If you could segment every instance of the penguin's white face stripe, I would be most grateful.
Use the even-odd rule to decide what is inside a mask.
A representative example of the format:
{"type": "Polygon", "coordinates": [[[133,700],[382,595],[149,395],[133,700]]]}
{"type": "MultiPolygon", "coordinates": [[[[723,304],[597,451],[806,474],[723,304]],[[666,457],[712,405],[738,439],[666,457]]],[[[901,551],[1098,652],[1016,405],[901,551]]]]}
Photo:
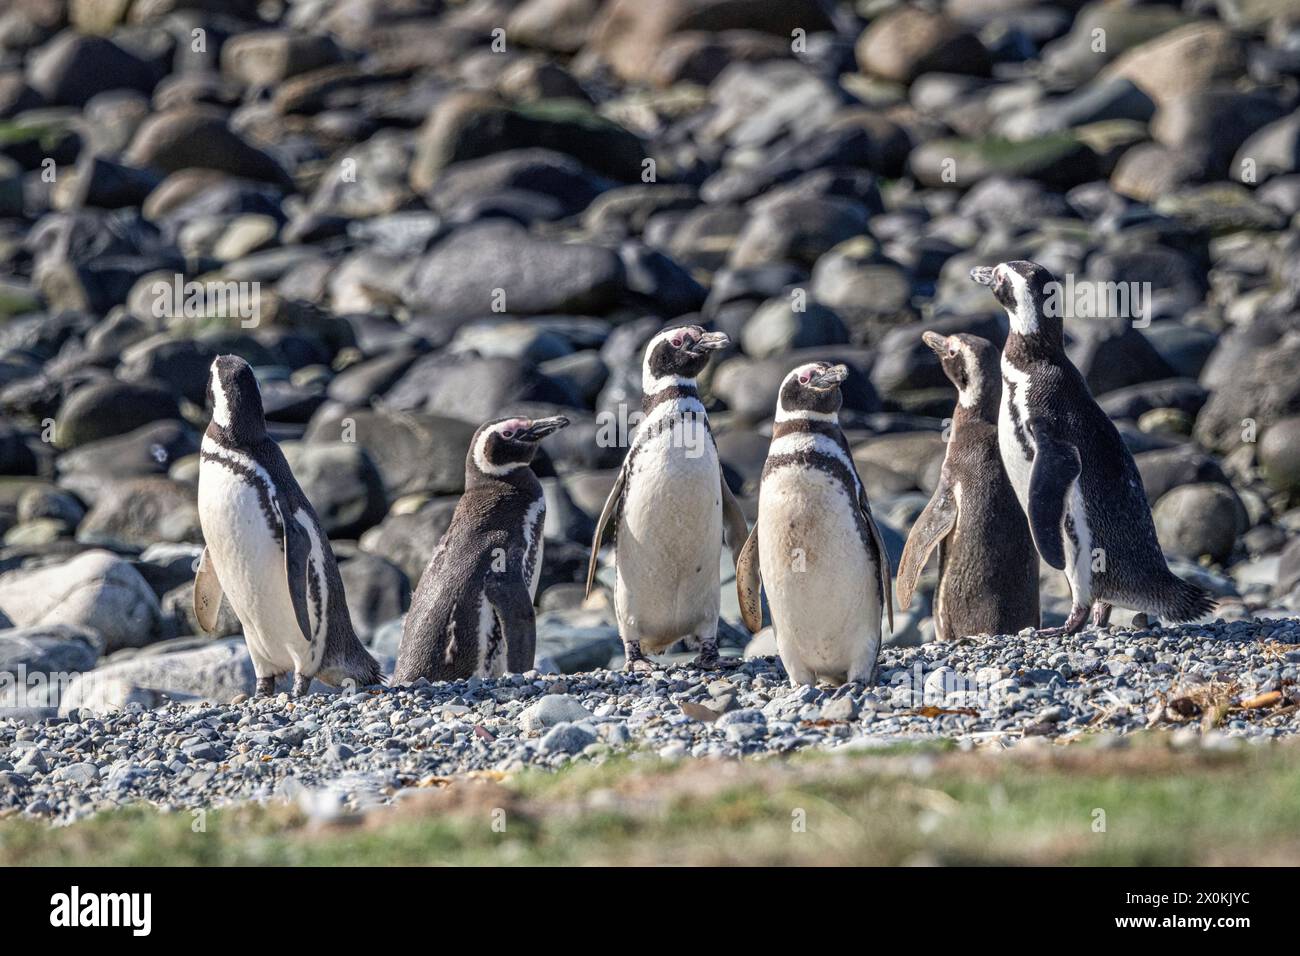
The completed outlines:
{"type": "Polygon", "coordinates": [[[995,283],[1000,278],[1006,278],[1011,284],[1017,306],[1015,310],[1008,310],[1008,315],[1014,331],[1021,335],[1032,335],[1038,331],[1038,311],[1026,279],[1016,271],[1000,264],[995,271],[995,283]]]}
{"type": "Polygon", "coordinates": [[[504,464],[493,464],[487,456],[487,442],[490,435],[501,432],[512,426],[519,427],[518,422],[523,420],[509,420],[498,424],[482,432],[475,444],[474,451],[474,461],[477,468],[485,474],[496,476],[503,476],[528,465],[524,462],[512,462],[504,464]]]}
{"type": "Polygon", "coordinates": [[[821,363],[807,363],[794,369],[783,379],[781,388],[778,392],[778,399],[774,422],[779,423],[795,420],[817,421],[824,422],[838,422],[838,415],[834,412],[821,412],[810,410],[787,410],[784,406],[782,397],[785,387],[793,379],[805,374],[810,376],[820,371],[823,367],[821,363]]]}
{"type": "Polygon", "coordinates": [[[213,406],[212,421],[222,429],[231,427],[230,403],[225,388],[216,370],[216,362],[214,361],[210,373],[213,398],[213,406]]]}
{"type": "Polygon", "coordinates": [[[978,359],[970,347],[956,339],[950,339],[961,352],[964,366],[967,374],[967,383],[965,388],[959,389],[959,402],[963,407],[972,408],[977,404],[978,396],[982,393],[984,385],[978,359]]]}
{"type": "Polygon", "coordinates": [[[695,380],[684,376],[672,375],[657,377],[652,377],[648,367],[643,367],[642,380],[642,389],[645,396],[650,397],[668,389],[678,387],[694,387],[695,380]]]}

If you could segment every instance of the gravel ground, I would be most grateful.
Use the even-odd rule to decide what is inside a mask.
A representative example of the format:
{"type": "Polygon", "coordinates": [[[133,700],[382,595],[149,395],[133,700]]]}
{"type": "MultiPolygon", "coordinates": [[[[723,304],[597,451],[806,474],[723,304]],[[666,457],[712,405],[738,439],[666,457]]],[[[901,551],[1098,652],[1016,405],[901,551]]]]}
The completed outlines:
{"type": "Polygon", "coordinates": [[[1067,739],[1091,732],[1124,734],[1157,725],[1209,745],[1299,733],[1300,620],[1288,619],[1145,629],[1090,630],[1072,637],[1018,636],[883,650],[876,687],[790,688],[778,661],[765,657],[717,674],[674,665],[647,675],[601,670],[564,676],[528,675],[290,699],[286,696],[221,704],[178,704],[93,717],[75,713],[31,726],[10,720],[0,723],[0,808],[63,823],[105,808],[139,802],[176,810],[276,799],[298,800],[313,816],[373,805],[443,776],[471,771],[512,771],[527,766],[554,767],[631,748],[665,757],[752,756],[943,737],[964,746],[1011,747],[1028,737],[1067,739]],[[1216,707],[1225,707],[1210,732],[1200,730],[1216,707]]]}

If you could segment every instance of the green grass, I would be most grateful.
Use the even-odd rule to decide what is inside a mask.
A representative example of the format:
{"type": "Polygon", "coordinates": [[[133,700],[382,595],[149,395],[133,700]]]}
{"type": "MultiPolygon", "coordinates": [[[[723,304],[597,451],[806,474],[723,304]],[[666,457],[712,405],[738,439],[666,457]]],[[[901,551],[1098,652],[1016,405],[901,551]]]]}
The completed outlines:
{"type": "Polygon", "coordinates": [[[997,755],[914,748],[840,755],[803,755],[780,760],[677,763],[622,757],[597,765],[580,763],[554,774],[531,770],[500,781],[491,775],[435,782],[399,803],[346,824],[314,825],[295,806],[245,807],[207,812],[203,832],[194,832],[196,818],[187,812],[162,813],[141,807],[104,813],[68,827],[55,828],[14,817],[0,820],[0,865],[116,864],[183,865],[226,864],[749,864],[1052,864],[1150,865],[1283,863],[1300,855],[1300,747],[1287,744],[1216,753],[1174,751],[1161,736],[1119,750],[1076,745],[997,755]],[[1105,812],[1105,832],[1094,830],[1098,809],[1105,812]]]}

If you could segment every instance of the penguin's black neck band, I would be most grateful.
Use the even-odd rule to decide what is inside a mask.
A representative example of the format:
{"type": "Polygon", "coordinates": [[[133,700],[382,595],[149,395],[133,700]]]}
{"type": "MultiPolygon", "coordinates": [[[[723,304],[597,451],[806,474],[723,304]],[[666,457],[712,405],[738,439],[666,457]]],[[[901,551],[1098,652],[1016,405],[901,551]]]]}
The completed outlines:
{"type": "Polygon", "coordinates": [[[647,415],[657,406],[666,402],[687,399],[693,399],[699,402],[699,392],[695,383],[686,381],[667,386],[657,391],[643,396],[642,411],[647,415]]]}

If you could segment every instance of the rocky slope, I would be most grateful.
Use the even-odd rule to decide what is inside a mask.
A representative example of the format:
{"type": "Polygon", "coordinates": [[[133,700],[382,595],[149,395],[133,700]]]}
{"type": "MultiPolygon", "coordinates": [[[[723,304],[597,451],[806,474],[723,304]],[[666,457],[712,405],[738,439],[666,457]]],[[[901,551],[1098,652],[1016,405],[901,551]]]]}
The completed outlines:
{"type": "MultiPolygon", "coordinates": [[[[469,434],[487,416],[563,412],[575,424],[547,444],[548,541],[542,579],[539,669],[550,674],[618,665],[618,646],[604,600],[581,607],[580,575],[593,522],[620,460],[628,415],[639,407],[639,346],[667,322],[708,322],[734,338],[705,381],[727,478],[752,514],[776,387],[787,368],[814,357],[847,362],[845,428],[894,557],[933,486],[953,397],[921,330],[1005,336],[1005,317],[966,276],[971,265],[1032,257],[1081,287],[1115,282],[1141,296],[1142,308],[1068,318],[1069,352],[1134,451],[1174,570],[1213,589],[1229,622],[1292,617],[1300,606],[1300,92],[1300,10],[1287,0],[1205,0],[1142,4],[965,0],[920,4],[802,0],[577,0],[221,2],[16,0],[0,11],[0,643],[0,727],[59,752],[70,728],[96,767],[169,765],[183,749],[155,742],[156,756],[99,753],[138,732],[76,721],[123,704],[164,705],[152,733],[186,737],[186,721],[211,724],[252,681],[231,616],[216,639],[197,635],[188,594],[200,545],[194,490],[207,365],[218,352],[238,352],[258,368],[272,426],[333,537],[358,630],[379,654],[392,656],[409,594],[455,505],[469,434]]],[[[900,618],[891,656],[932,637],[925,589],[900,618]]],[[[746,645],[730,585],[724,585],[724,632],[734,654],[746,645]]],[[[1257,665],[1230,642],[1212,652],[1236,681],[1257,665]]],[[[1064,580],[1043,575],[1047,622],[1062,620],[1064,580]]],[[[242,730],[221,726],[195,735],[228,751],[242,730]]],[[[1158,658],[1131,658],[1139,681],[1165,680],[1158,658]]],[[[363,701],[384,721],[403,694],[389,691],[363,701]]],[[[301,708],[342,717],[344,702],[321,698],[301,708]]],[[[16,785],[17,805],[60,802],[16,785]]],[[[778,686],[775,664],[755,664],[746,673],[778,686]]],[[[272,713],[261,704],[235,711],[235,724],[272,713]]],[[[441,702],[462,692],[415,692],[441,702]]],[[[1011,653],[1008,639],[979,654],[1011,653]]]]}

